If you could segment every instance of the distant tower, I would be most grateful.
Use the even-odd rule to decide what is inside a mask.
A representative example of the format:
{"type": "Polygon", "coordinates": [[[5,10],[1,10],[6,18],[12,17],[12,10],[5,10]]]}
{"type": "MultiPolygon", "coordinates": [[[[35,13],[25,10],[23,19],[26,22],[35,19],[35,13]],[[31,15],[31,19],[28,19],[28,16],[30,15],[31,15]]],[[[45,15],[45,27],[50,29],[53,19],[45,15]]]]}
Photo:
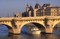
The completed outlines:
{"type": "MultiPolygon", "coordinates": [[[[48,15],[47,12],[47,10],[50,5],[51,4],[45,4],[42,6],[43,10],[43,14],[44,16],[48,15]]],[[[48,9],[48,11],[49,11],[49,10],[48,9]]]]}
{"type": "Polygon", "coordinates": [[[34,17],[36,17],[37,11],[37,10],[41,9],[41,7],[37,2],[34,8],[34,17]]]}
{"type": "Polygon", "coordinates": [[[37,3],[36,2],[35,9],[40,9],[41,6],[37,3]]]}
{"type": "Polygon", "coordinates": [[[40,9],[40,5],[38,4],[38,0],[36,0],[35,10],[36,9],[40,9]]]}
{"type": "Polygon", "coordinates": [[[33,15],[33,8],[34,7],[30,6],[29,11],[29,17],[32,17],[33,15]]]}
{"type": "Polygon", "coordinates": [[[26,8],[26,12],[30,11],[29,10],[29,5],[27,3],[26,8]]]}

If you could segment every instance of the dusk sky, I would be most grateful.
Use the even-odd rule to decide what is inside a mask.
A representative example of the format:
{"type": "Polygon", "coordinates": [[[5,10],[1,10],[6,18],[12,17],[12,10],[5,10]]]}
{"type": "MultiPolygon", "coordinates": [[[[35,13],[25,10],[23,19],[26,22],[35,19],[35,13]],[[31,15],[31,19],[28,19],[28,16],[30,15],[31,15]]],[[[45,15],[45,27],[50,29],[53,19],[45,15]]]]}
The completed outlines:
{"type": "MultiPolygon", "coordinates": [[[[36,3],[36,0],[0,0],[0,17],[7,16],[14,16],[12,15],[18,12],[24,12],[25,10],[26,5],[28,2],[28,4],[33,6],[33,8],[36,3]]],[[[55,6],[60,6],[60,0],[37,0],[37,2],[41,5],[45,4],[43,3],[48,3],[49,5],[49,3],[55,6]]]]}

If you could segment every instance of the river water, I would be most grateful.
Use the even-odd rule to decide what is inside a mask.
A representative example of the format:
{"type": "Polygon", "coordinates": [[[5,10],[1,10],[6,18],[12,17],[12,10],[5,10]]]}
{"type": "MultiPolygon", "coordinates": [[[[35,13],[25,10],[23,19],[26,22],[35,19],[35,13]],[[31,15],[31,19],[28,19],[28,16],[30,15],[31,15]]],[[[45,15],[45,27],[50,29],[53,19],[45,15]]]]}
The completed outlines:
{"type": "Polygon", "coordinates": [[[35,35],[31,35],[24,33],[26,34],[21,33],[20,35],[11,35],[13,34],[8,35],[9,33],[8,32],[8,28],[0,26],[0,39],[60,39],[60,30],[56,30],[54,34],[45,34],[35,35]]]}
{"type": "MultiPolygon", "coordinates": [[[[50,34],[46,34],[34,35],[22,34],[18,35],[12,35],[4,36],[0,36],[0,39],[60,39],[60,35],[50,34]]],[[[2,33],[2,35],[3,35],[3,34],[2,33]]]]}

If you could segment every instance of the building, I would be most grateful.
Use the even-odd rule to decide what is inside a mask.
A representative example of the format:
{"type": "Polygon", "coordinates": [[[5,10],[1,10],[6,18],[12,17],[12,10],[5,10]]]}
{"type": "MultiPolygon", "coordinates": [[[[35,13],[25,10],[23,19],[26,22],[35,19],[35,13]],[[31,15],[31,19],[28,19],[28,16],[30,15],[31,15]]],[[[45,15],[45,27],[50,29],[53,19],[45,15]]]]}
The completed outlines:
{"type": "Polygon", "coordinates": [[[19,12],[15,14],[14,17],[22,17],[22,13],[20,12],[19,12]]]}
{"type": "Polygon", "coordinates": [[[30,17],[43,16],[60,16],[60,7],[56,6],[52,6],[49,4],[45,4],[42,6],[39,5],[41,4],[36,3],[35,7],[32,7],[30,4],[30,7],[27,3],[26,7],[26,11],[21,14],[23,18],[24,17],[30,17]]]}
{"type": "Polygon", "coordinates": [[[46,16],[60,16],[60,7],[54,6],[50,6],[50,4],[45,4],[42,6],[43,7],[43,11],[45,17],[46,16]],[[45,6],[44,8],[43,6],[45,6]]]}
{"type": "Polygon", "coordinates": [[[60,16],[60,7],[50,7],[51,11],[51,15],[54,16],[60,16]]]}

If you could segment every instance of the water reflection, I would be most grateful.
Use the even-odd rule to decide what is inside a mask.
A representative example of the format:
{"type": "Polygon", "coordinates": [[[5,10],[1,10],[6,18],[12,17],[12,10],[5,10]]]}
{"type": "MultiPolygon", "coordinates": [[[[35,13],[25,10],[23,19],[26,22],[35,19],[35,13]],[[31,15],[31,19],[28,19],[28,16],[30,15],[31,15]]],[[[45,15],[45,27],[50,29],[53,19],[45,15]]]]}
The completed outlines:
{"type": "MultiPolygon", "coordinates": [[[[56,33],[54,34],[45,34],[35,35],[31,35],[24,33],[26,34],[22,34],[22,33],[19,35],[11,35],[13,34],[8,35],[9,33],[8,34],[8,29],[5,27],[0,26],[0,39],[60,39],[60,30],[56,29],[54,32],[56,33]]],[[[23,28],[23,30],[24,30],[24,29],[23,28]]]]}
{"type": "Polygon", "coordinates": [[[7,36],[9,34],[8,29],[6,26],[2,25],[0,25],[0,37],[3,36],[7,36]]]}
{"type": "Polygon", "coordinates": [[[57,35],[60,35],[60,28],[54,28],[53,33],[57,35]]]}
{"type": "Polygon", "coordinates": [[[11,35],[4,37],[0,37],[0,39],[60,39],[60,36],[59,36],[52,34],[47,34],[35,35],[31,35],[25,34],[21,34],[19,35],[11,35]]]}

